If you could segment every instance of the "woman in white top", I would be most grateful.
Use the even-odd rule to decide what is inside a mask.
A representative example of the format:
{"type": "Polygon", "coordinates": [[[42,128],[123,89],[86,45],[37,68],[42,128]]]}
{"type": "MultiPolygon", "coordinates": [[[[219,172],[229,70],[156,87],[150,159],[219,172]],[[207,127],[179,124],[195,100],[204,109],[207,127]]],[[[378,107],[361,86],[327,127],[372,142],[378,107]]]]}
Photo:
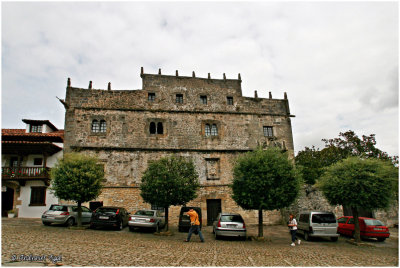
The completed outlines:
{"type": "Polygon", "coordinates": [[[298,240],[298,243],[300,246],[301,240],[297,239],[296,235],[297,231],[297,222],[293,215],[294,214],[290,214],[290,218],[288,223],[288,227],[289,227],[292,239],[292,243],[291,246],[295,246],[295,241],[298,240]]]}

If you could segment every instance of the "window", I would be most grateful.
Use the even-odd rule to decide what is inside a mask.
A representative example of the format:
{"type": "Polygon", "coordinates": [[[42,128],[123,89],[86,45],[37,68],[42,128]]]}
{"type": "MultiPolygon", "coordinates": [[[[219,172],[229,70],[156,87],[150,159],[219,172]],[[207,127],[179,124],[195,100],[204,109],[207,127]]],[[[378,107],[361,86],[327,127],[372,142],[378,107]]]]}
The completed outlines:
{"type": "Polygon", "coordinates": [[[157,134],[163,134],[163,126],[162,122],[158,122],[157,125],[157,134]]]}
{"type": "Polygon", "coordinates": [[[93,120],[92,123],[91,128],[92,132],[99,132],[100,130],[100,125],[98,120],[93,120]]]}
{"type": "Polygon", "coordinates": [[[205,136],[210,136],[211,134],[211,128],[209,124],[206,124],[205,127],[205,136]]]}
{"type": "Polygon", "coordinates": [[[10,167],[18,167],[19,161],[18,162],[18,157],[11,157],[10,160],[10,167]]]}
{"type": "Polygon", "coordinates": [[[149,129],[150,134],[164,134],[163,127],[163,123],[161,122],[150,122],[149,129]]]}
{"type": "Polygon", "coordinates": [[[176,103],[183,103],[183,94],[176,94],[176,103]]]}
{"type": "Polygon", "coordinates": [[[34,158],[34,162],[33,160],[35,166],[41,166],[43,163],[43,159],[41,158],[34,158]]]}
{"type": "Polygon", "coordinates": [[[218,136],[218,130],[216,124],[212,124],[211,129],[211,136],[218,136]]]}
{"type": "Polygon", "coordinates": [[[106,132],[106,121],[105,120],[101,120],[100,123],[100,130],[99,128],[100,132],[106,132]]]}
{"type": "Polygon", "coordinates": [[[200,95],[200,100],[201,104],[207,104],[207,96],[202,95],[201,97],[200,95]]]}
{"type": "Polygon", "coordinates": [[[263,128],[264,136],[267,137],[273,137],[273,127],[269,126],[264,126],[263,128]]]}
{"type": "Polygon", "coordinates": [[[152,102],[155,101],[155,93],[148,93],[148,101],[152,102]]]}
{"type": "Polygon", "coordinates": [[[31,193],[30,206],[45,206],[46,188],[47,187],[31,187],[31,193]]]}
{"type": "Polygon", "coordinates": [[[229,105],[233,105],[233,97],[229,97],[228,95],[227,100],[227,104],[229,105]]]}
{"type": "Polygon", "coordinates": [[[338,223],[346,223],[346,222],[348,218],[344,217],[339,219],[338,218],[338,223]]]}
{"type": "Polygon", "coordinates": [[[31,125],[30,128],[30,132],[41,133],[42,131],[42,125],[31,125]]]}

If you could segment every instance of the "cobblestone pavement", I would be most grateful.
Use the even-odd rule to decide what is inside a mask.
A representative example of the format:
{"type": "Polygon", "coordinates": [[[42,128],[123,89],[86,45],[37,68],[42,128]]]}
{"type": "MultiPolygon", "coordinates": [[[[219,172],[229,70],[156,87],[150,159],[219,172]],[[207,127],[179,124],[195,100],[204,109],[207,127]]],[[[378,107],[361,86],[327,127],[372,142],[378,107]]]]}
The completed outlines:
{"type": "MultiPolygon", "coordinates": [[[[20,259],[21,254],[39,257],[44,255],[44,259],[31,263],[27,258],[20,266],[39,265],[54,265],[50,259],[50,254],[58,265],[73,266],[398,266],[398,230],[391,228],[391,237],[384,242],[378,242],[374,240],[368,240],[365,246],[356,246],[345,242],[350,238],[340,237],[336,243],[323,239],[317,239],[313,241],[304,241],[294,247],[290,247],[290,237],[286,226],[264,226],[264,233],[265,241],[240,241],[232,239],[214,240],[211,227],[203,227],[203,233],[207,242],[200,243],[199,237],[194,235],[190,243],[183,242],[187,233],[179,233],[175,226],[170,227],[173,236],[157,236],[148,231],[144,232],[140,231],[130,232],[128,227],[121,231],[107,230],[79,230],[56,226],[44,226],[39,219],[12,219],[2,218],[2,265],[12,265],[12,255],[20,259]]],[[[248,231],[249,235],[257,236],[257,226],[251,226],[248,231]]]]}

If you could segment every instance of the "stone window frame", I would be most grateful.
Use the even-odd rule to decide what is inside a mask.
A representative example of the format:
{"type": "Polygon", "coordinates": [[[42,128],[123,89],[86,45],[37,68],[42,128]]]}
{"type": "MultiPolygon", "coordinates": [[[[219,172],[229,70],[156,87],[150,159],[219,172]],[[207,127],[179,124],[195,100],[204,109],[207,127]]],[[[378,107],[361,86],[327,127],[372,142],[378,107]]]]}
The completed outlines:
{"type": "Polygon", "coordinates": [[[107,121],[105,117],[103,116],[92,116],[90,119],[90,134],[92,135],[101,136],[105,136],[107,133],[107,121]],[[97,122],[97,126],[93,127],[94,122],[97,122]]]}
{"type": "Polygon", "coordinates": [[[219,121],[215,120],[204,120],[202,121],[201,130],[201,135],[205,138],[207,138],[216,139],[221,137],[221,124],[219,121]],[[213,125],[216,129],[213,130],[213,125]],[[213,132],[214,130],[214,134],[213,136],[213,132]]]}
{"type": "Polygon", "coordinates": [[[205,167],[206,165],[205,172],[206,180],[211,181],[213,181],[220,180],[221,175],[221,171],[220,158],[212,157],[213,158],[208,157],[206,158],[205,159],[205,167]],[[210,161],[216,161],[217,163],[217,176],[214,178],[209,177],[208,174],[208,162],[212,162],[210,161]]]}
{"type": "Polygon", "coordinates": [[[148,136],[149,137],[163,137],[167,136],[166,120],[165,119],[157,118],[148,118],[146,124],[146,128],[145,132],[148,136]],[[153,124],[154,124],[155,128],[155,130],[154,128],[155,133],[151,133],[150,129],[153,124]],[[160,124],[161,126],[161,132],[163,133],[159,133],[160,131],[160,124]]]}
{"type": "Polygon", "coordinates": [[[227,105],[234,105],[234,100],[233,96],[227,96],[227,105]]]}

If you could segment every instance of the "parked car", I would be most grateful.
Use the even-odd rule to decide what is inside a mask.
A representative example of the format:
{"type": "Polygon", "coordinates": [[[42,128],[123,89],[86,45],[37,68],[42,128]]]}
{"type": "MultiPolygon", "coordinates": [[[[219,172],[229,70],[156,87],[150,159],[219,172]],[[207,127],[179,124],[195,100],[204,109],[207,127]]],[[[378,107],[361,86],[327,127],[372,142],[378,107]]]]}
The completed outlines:
{"type": "Polygon", "coordinates": [[[304,235],[304,239],[308,241],[312,237],[326,237],[331,239],[331,241],[337,241],[339,236],[340,236],[337,231],[338,224],[334,213],[330,212],[316,211],[311,211],[305,212],[300,213],[297,223],[297,227],[298,231],[297,232],[304,235]]]}
{"type": "Polygon", "coordinates": [[[160,210],[140,210],[135,213],[135,214],[130,216],[128,224],[131,231],[133,231],[135,227],[140,228],[151,228],[155,230],[156,232],[160,229],[158,228],[163,228],[165,225],[165,217],[160,210]]]}
{"type": "Polygon", "coordinates": [[[128,225],[129,218],[129,214],[126,210],[125,208],[119,207],[103,206],[98,208],[97,208],[95,212],[94,212],[90,222],[90,228],[105,227],[112,227],[118,229],[116,230],[121,230],[128,225]]]}
{"type": "Polygon", "coordinates": [[[191,209],[195,210],[198,214],[200,223],[200,229],[202,226],[202,217],[201,208],[199,207],[182,207],[180,211],[178,227],[179,232],[187,232],[191,226],[190,219],[190,217],[185,213],[187,212],[191,209]]]}
{"type": "MultiPolygon", "coordinates": [[[[383,241],[387,238],[389,238],[390,234],[389,229],[380,221],[376,219],[372,218],[363,217],[359,217],[360,233],[361,238],[377,238],[378,241],[383,241]]],[[[346,216],[338,218],[338,233],[344,235],[354,237],[355,227],[354,220],[353,216],[346,216]]]]}
{"type": "Polygon", "coordinates": [[[216,240],[217,239],[222,236],[229,237],[237,237],[241,238],[245,240],[246,238],[246,226],[244,221],[241,215],[240,214],[230,213],[219,213],[216,220],[213,224],[213,232],[216,240]]]}
{"type": "MultiPolygon", "coordinates": [[[[77,222],[78,208],[76,205],[66,205],[52,204],[49,209],[43,213],[41,218],[44,225],[49,225],[53,223],[56,224],[63,224],[67,226],[72,226],[77,222]]],[[[91,219],[92,215],[92,211],[88,208],[84,206],[81,206],[82,210],[82,218],[81,216],[82,223],[89,223],[91,219]]]]}

